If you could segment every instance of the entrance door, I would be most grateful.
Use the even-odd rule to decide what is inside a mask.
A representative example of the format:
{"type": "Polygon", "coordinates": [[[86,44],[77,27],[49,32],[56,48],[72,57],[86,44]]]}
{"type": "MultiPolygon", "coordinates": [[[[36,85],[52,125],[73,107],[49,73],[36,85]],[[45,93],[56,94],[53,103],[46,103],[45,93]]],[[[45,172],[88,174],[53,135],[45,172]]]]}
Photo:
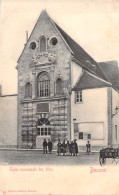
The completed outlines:
{"type": "Polygon", "coordinates": [[[36,143],[36,147],[39,148],[43,148],[42,144],[44,139],[46,139],[48,142],[48,139],[51,139],[51,128],[49,120],[45,118],[42,118],[38,120],[37,125],[37,132],[36,143]]]}

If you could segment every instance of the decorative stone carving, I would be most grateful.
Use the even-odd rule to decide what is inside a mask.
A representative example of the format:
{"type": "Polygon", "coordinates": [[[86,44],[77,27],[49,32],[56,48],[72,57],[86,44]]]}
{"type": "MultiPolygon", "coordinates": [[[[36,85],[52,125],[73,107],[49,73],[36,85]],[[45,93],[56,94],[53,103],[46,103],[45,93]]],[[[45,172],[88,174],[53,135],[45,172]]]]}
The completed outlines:
{"type": "Polygon", "coordinates": [[[33,80],[31,79],[29,73],[25,81],[25,83],[30,82],[33,80]]]}
{"type": "Polygon", "coordinates": [[[61,73],[59,69],[56,74],[56,77],[61,77],[61,73]]]}
{"type": "Polygon", "coordinates": [[[35,66],[42,65],[43,63],[43,65],[47,64],[51,64],[55,63],[56,59],[56,54],[55,53],[47,52],[41,52],[38,54],[33,56],[33,58],[32,58],[30,66],[33,67],[35,64],[35,66]]]}

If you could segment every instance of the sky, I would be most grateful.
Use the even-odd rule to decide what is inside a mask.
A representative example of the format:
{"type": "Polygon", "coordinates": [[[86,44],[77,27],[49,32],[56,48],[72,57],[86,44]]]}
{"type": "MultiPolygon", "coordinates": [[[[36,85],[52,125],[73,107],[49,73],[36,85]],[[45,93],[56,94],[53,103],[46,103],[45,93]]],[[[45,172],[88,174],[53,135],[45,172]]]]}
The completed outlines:
{"type": "Polygon", "coordinates": [[[2,86],[2,94],[17,94],[17,71],[15,67],[17,66],[17,61],[24,47],[26,40],[26,30],[30,36],[30,34],[42,10],[42,9],[46,9],[50,17],[65,31],[85,50],[98,62],[105,61],[115,60],[119,62],[119,0],[67,0],[16,0],[1,0],[0,9],[0,83],[2,86]]]}

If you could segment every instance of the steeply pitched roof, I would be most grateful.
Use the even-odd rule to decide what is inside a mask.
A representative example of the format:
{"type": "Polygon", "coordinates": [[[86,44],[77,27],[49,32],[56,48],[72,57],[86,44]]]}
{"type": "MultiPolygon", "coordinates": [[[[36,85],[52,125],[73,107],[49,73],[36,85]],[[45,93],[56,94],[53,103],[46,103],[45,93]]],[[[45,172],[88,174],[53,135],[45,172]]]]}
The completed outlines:
{"type": "Polygon", "coordinates": [[[75,42],[72,38],[53,21],[55,25],[67,43],[72,51],[73,51],[74,58],[82,64],[79,64],[83,66],[82,67],[86,70],[87,70],[92,73],[102,78],[103,79],[107,80],[107,79],[101,69],[97,62],[85,51],[75,42]]]}
{"type": "Polygon", "coordinates": [[[72,90],[74,91],[79,90],[94,88],[105,87],[110,87],[111,85],[110,83],[102,79],[101,79],[94,75],[86,71],[84,71],[82,75],[77,82],[72,90]]]}
{"type": "MultiPolygon", "coordinates": [[[[117,76],[115,76],[112,78],[112,67],[111,70],[109,65],[108,68],[108,74],[107,71],[107,64],[103,63],[98,63],[85,51],[63,30],[50,18],[45,9],[41,13],[39,18],[36,23],[32,32],[29,38],[29,40],[32,34],[33,34],[34,30],[38,23],[39,19],[40,19],[42,19],[44,15],[48,17],[49,19],[53,24],[59,33],[63,38],[65,42],[69,48],[73,55],[73,59],[72,60],[76,61],[79,65],[83,67],[83,69],[94,75],[103,79],[103,80],[111,82],[115,87],[116,85],[116,89],[118,88],[119,90],[119,86],[117,86],[117,84],[114,85],[115,82],[117,82],[117,78],[116,80],[113,79],[117,76]]],[[[88,76],[87,81],[88,83],[88,78],[90,82],[93,87],[94,85],[93,81],[94,79],[93,77],[91,81],[91,78],[89,79],[89,75],[87,72],[88,76]]],[[[103,83],[100,79],[100,84],[96,82],[98,80],[95,80],[95,87],[97,84],[97,86],[101,85],[102,87],[102,82],[105,86],[105,82],[103,83]]],[[[25,49],[26,45],[25,46],[21,54],[21,57],[25,49]]],[[[115,71],[118,69],[114,70],[116,68],[113,68],[114,73],[113,75],[115,75],[115,71]]],[[[85,81],[86,83],[86,78],[85,81]]],[[[85,82],[84,85],[86,84],[85,82]]],[[[19,58],[20,60],[20,57],[19,58]]],[[[19,60],[18,61],[19,63],[19,60]]]]}
{"type": "Polygon", "coordinates": [[[112,83],[113,87],[117,89],[118,91],[119,89],[119,69],[117,61],[108,61],[106,62],[100,62],[99,64],[102,70],[106,76],[109,82],[112,83]]]}

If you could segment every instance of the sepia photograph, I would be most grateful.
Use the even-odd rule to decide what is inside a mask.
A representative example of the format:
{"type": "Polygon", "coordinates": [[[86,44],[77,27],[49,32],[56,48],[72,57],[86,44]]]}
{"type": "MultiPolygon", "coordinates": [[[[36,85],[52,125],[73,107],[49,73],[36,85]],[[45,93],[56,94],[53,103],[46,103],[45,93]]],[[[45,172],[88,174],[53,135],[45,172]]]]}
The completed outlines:
{"type": "Polygon", "coordinates": [[[0,185],[0,195],[68,195],[72,194],[79,195],[118,195],[119,193],[119,135],[119,24],[119,5],[118,1],[104,0],[99,1],[65,0],[66,1],[42,0],[17,0],[2,0],[0,3],[0,10],[1,14],[0,23],[0,180],[2,181],[0,185]],[[62,190],[58,187],[62,185],[62,190]],[[111,182],[112,177],[115,179],[111,182]]]}

